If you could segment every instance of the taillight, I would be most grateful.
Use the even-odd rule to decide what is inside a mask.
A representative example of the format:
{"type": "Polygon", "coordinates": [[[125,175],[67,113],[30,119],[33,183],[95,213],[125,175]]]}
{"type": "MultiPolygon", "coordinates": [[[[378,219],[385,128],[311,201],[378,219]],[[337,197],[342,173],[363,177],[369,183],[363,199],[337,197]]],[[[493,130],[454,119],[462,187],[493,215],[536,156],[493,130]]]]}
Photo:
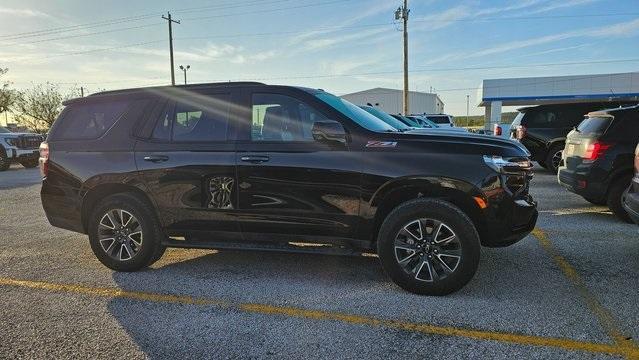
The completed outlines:
{"type": "Polygon", "coordinates": [[[502,129],[500,125],[495,123],[493,132],[495,136],[501,136],[502,134],[502,129]]]}
{"type": "Polygon", "coordinates": [[[43,142],[40,144],[39,151],[40,154],[39,159],[39,164],[40,170],[42,177],[47,177],[48,173],[49,147],[47,142],[43,142]]]}
{"type": "Polygon", "coordinates": [[[518,125],[516,129],[516,139],[520,140],[524,138],[526,134],[527,130],[525,126],[521,125],[518,125]]]}
{"type": "Polygon", "coordinates": [[[583,159],[585,161],[592,162],[604,155],[605,151],[609,149],[613,145],[606,143],[600,142],[596,142],[588,145],[584,154],[583,159]]]}

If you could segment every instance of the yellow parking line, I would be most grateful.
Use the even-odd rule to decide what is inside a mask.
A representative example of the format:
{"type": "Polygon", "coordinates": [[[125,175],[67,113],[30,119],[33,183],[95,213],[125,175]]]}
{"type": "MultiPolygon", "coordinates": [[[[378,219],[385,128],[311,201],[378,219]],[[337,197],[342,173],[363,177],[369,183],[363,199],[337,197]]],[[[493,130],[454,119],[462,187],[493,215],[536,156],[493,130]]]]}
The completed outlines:
{"type": "Polygon", "coordinates": [[[621,347],[617,345],[596,343],[569,339],[555,338],[482,330],[442,326],[420,323],[381,319],[365,316],[326,311],[252,303],[241,303],[237,304],[227,301],[208,298],[199,298],[186,295],[174,295],[124,290],[113,288],[103,288],[80,285],[51,283],[39,281],[21,280],[0,277],[0,286],[8,286],[70,293],[111,298],[122,298],[142,301],[211,306],[235,309],[242,312],[320,320],[337,321],[349,324],[391,328],[431,335],[450,336],[515,344],[520,345],[553,347],[573,351],[583,351],[595,353],[602,353],[639,358],[639,349],[630,347],[621,347]]]}
{"type": "Polygon", "coordinates": [[[579,275],[572,265],[564,258],[559,253],[543,230],[535,227],[532,234],[539,242],[542,247],[552,258],[585,301],[590,310],[594,313],[601,325],[617,346],[624,351],[621,354],[630,359],[639,359],[639,355],[637,355],[639,348],[632,340],[627,339],[617,325],[614,317],[597,299],[588,289],[585,282],[579,275]]]}

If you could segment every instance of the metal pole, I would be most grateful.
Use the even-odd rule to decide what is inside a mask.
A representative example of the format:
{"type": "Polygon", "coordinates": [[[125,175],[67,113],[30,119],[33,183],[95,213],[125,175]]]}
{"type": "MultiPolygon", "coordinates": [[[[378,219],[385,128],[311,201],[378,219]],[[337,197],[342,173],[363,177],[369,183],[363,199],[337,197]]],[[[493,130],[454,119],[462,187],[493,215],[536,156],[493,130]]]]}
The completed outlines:
{"type": "Polygon", "coordinates": [[[186,86],[187,82],[187,73],[186,75],[187,69],[185,69],[187,68],[183,69],[184,75],[184,83],[186,86]]]}
{"type": "Polygon", "coordinates": [[[469,125],[469,95],[466,95],[467,101],[467,108],[466,121],[468,127],[469,125]]]}
{"type": "Polygon", "coordinates": [[[175,23],[180,24],[180,21],[172,20],[171,13],[167,11],[168,17],[162,16],[162,18],[168,21],[169,37],[170,56],[171,76],[171,83],[174,87],[175,83],[174,64],[173,46],[172,27],[172,23],[175,23]]]}
{"type": "Polygon", "coordinates": [[[403,105],[404,115],[409,115],[409,99],[408,68],[408,28],[407,30],[408,22],[408,17],[409,11],[407,7],[407,1],[409,0],[404,0],[403,5],[402,13],[403,23],[403,42],[404,52],[403,57],[404,78],[403,101],[403,105]]]}

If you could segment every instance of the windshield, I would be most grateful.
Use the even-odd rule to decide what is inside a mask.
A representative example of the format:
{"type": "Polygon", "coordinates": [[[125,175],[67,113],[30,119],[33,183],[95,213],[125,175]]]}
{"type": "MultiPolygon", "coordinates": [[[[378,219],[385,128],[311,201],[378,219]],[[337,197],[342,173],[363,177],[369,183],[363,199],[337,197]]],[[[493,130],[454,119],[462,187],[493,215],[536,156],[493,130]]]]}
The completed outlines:
{"type": "Polygon", "coordinates": [[[0,126],[0,133],[11,133],[11,131],[10,131],[5,128],[0,126]]]}
{"type": "Polygon", "coordinates": [[[404,130],[411,129],[407,125],[388,114],[376,108],[368,106],[361,106],[365,111],[377,117],[386,123],[399,130],[404,130]]]}
{"type": "Polygon", "coordinates": [[[400,115],[390,115],[397,119],[401,121],[407,125],[411,127],[415,127],[418,128],[422,126],[416,121],[407,117],[400,115]]]}
{"type": "Polygon", "coordinates": [[[419,127],[428,128],[435,128],[439,127],[438,125],[427,119],[423,117],[415,116],[408,116],[408,118],[416,122],[421,126],[419,127]]]}
{"type": "Polygon", "coordinates": [[[352,120],[361,126],[369,130],[378,132],[391,131],[397,131],[397,130],[377,117],[367,112],[355,105],[330,93],[320,92],[314,95],[320,100],[324,102],[352,120]]]}
{"type": "Polygon", "coordinates": [[[591,134],[604,133],[611,123],[613,118],[611,117],[588,117],[580,123],[577,129],[578,132],[586,134],[591,134]]]}

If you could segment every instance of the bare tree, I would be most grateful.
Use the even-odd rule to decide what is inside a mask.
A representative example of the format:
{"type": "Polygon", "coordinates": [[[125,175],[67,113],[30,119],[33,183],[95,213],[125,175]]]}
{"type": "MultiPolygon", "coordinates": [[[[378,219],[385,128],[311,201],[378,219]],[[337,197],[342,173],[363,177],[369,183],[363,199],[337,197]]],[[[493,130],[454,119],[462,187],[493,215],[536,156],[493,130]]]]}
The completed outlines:
{"type": "Polygon", "coordinates": [[[68,93],[64,93],[60,90],[59,86],[51,83],[47,83],[34,86],[27,90],[17,92],[14,103],[12,108],[16,114],[15,118],[18,123],[23,126],[34,132],[47,132],[63,108],[62,102],[77,95],[75,89],[68,93]]]}
{"type": "MultiPolygon", "coordinates": [[[[0,83],[0,114],[5,112],[9,110],[15,98],[15,92],[10,89],[10,82],[6,81],[0,83]]],[[[8,68],[0,68],[0,78],[8,72],[8,68]]]]}

